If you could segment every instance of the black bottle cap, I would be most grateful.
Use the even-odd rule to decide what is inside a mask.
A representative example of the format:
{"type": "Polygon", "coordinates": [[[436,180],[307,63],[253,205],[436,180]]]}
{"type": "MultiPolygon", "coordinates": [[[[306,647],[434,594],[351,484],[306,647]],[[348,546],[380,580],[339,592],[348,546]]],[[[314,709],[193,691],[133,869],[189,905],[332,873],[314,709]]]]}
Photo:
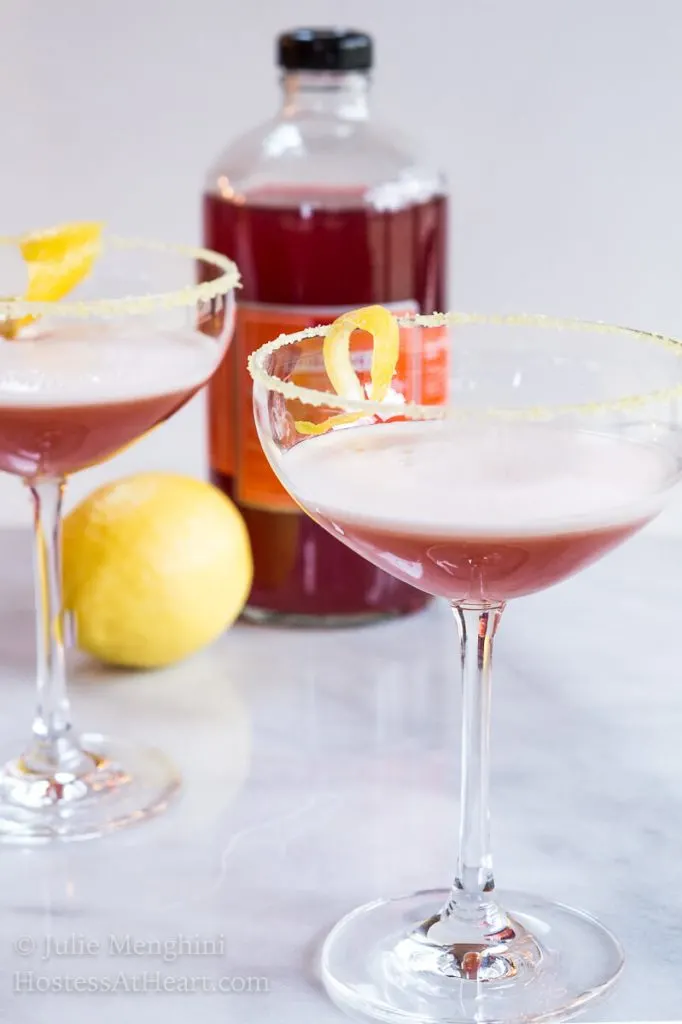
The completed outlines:
{"type": "Polygon", "coordinates": [[[294,71],[335,71],[370,70],[373,62],[373,49],[372,38],[367,34],[358,30],[326,28],[298,28],[281,34],[277,41],[277,61],[280,67],[294,71]]]}

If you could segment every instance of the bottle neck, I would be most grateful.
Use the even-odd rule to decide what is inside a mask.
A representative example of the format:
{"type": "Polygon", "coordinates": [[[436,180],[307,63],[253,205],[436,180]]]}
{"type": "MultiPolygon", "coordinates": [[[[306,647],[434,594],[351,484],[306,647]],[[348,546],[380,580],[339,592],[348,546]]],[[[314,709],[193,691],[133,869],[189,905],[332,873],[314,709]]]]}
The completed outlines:
{"type": "Polygon", "coordinates": [[[362,72],[295,71],[287,71],[282,76],[283,98],[282,117],[293,118],[304,114],[326,115],[347,120],[365,120],[368,116],[369,74],[362,72]]]}

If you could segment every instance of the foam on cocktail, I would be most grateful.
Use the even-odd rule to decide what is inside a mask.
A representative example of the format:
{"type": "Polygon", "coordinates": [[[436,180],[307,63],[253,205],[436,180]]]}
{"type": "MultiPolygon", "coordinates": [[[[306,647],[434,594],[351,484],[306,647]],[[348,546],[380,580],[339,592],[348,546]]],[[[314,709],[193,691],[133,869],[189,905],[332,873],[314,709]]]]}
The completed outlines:
{"type": "Polygon", "coordinates": [[[649,518],[659,512],[666,486],[674,481],[678,468],[674,456],[662,447],[642,444],[621,437],[519,421],[480,425],[454,420],[439,422],[401,422],[336,430],[298,444],[284,456],[282,468],[293,493],[310,512],[318,511],[342,526],[346,521],[402,535],[450,537],[523,537],[601,529],[649,518]]]}
{"type": "Polygon", "coordinates": [[[0,406],[27,406],[58,407],[129,401],[197,389],[210,375],[216,366],[216,341],[191,329],[152,328],[142,320],[137,324],[114,319],[110,321],[80,323],[76,321],[35,325],[18,341],[0,341],[2,352],[0,363],[0,406]]]}

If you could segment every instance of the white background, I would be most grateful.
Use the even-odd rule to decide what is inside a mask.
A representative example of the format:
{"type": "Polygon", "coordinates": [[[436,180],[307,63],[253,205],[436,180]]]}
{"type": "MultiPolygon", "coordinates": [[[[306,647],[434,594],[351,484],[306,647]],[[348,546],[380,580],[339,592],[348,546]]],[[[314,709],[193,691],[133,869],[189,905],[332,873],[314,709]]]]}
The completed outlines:
{"type": "MultiPolygon", "coordinates": [[[[378,59],[374,90],[376,112],[407,129],[448,175],[455,200],[452,228],[451,303],[480,310],[529,310],[608,319],[682,335],[682,0],[240,0],[0,0],[0,232],[15,232],[68,219],[104,218],[114,230],[178,241],[199,240],[199,199],[206,168],[231,139],[271,113],[279,95],[272,59],[274,35],[292,25],[346,23],[376,35],[378,59]]],[[[101,481],[146,467],[205,473],[203,400],[199,398],[173,421],[118,458],[71,481],[72,503],[101,481]]],[[[16,479],[1,478],[0,522],[28,522],[28,504],[16,479]]],[[[669,513],[658,529],[682,529],[682,511],[669,513]]]]}

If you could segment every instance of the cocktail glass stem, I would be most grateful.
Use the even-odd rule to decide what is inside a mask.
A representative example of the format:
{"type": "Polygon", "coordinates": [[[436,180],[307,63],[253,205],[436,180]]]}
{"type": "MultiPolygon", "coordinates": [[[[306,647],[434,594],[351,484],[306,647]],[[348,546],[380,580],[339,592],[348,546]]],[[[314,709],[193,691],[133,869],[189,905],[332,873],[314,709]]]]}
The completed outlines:
{"type": "Polygon", "coordinates": [[[503,604],[481,608],[453,605],[460,638],[462,677],[461,795],[458,865],[453,890],[453,905],[462,896],[486,903],[485,895],[494,889],[492,858],[490,847],[490,821],[489,798],[491,697],[493,643],[503,610],[503,604]]]}
{"type": "Polygon", "coordinates": [[[71,715],[66,683],[61,574],[61,513],[65,482],[62,478],[49,479],[35,479],[27,481],[33,501],[34,521],[34,565],[37,657],[37,708],[33,724],[33,740],[23,759],[26,770],[39,773],[63,769],[72,774],[93,766],[94,762],[80,751],[71,737],[71,715]]]}
{"type": "Polygon", "coordinates": [[[460,637],[462,684],[461,793],[459,847],[456,876],[447,902],[440,912],[424,922],[418,930],[418,937],[437,950],[441,963],[446,962],[448,972],[456,976],[484,981],[499,979],[516,970],[509,956],[510,945],[526,939],[493,898],[494,881],[490,840],[489,786],[490,766],[490,726],[493,640],[504,609],[504,603],[469,604],[457,603],[452,606],[460,637]]]}
{"type": "Polygon", "coordinates": [[[22,754],[6,762],[0,770],[0,839],[4,841],[43,841],[92,838],[162,811],[178,788],[179,777],[164,756],[157,750],[94,733],[82,735],[73,730],[66,682],[65,659],[65,627],[61,574],[61,512],[65,481],[60,477],[26,479],[34,508],[34,551],[37,658],[37,706],[32,727],[32,735],[22,754]]]}
{"type": "Polygon", "coordinates": [[[444,911],[445,917],[462,918],[485,934],[498,933],[507,926],[506,916],[489,896],[495,888],[490,843],[490,813],[489,804],[492,667],[493,642],[504,608],[503,603],[478,606],[452,604],[460,639],[462,686],[461,778],[461,800],[458,863],[450,901],[444,911]]]}
{"type": "Polygon", "coordinates": [[[615,938],[587,914],[542,898],[513,891],[496,894],[490,846],[489,782],[492,662],[493,642],[504,608],[504,603],[457,603],[452,606],[460,637],[463,696],[461,766],[461,813],[458,861],[454,883],[449,890],[422,891],[403,897],[378,900],[352,911],[335,926],[324,944],[321,960],[323,981],[334,1002],[363,1019],[372,1017],[388,1024],[517,1024],[521,1021],[558,1021],[610,986],[622,969],[623,954],[615,938]]]}

